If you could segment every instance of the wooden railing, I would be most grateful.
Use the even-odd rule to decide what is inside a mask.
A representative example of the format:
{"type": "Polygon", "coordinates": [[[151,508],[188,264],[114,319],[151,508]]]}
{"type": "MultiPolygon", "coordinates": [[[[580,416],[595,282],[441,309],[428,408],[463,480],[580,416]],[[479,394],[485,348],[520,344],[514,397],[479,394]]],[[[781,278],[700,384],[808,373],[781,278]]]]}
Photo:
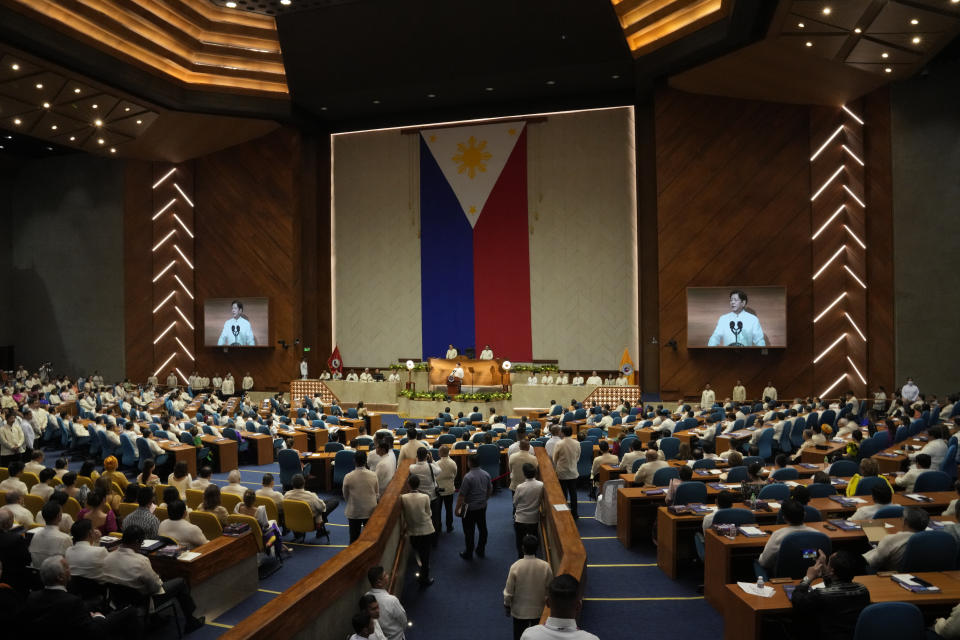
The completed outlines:
{"type": "Polygon", "coordinates": [[[409,472],[409,460],[399,465],[396,473],[359,538],[353,543],[221,636],[227,640],[284,638],[346,638],[353,632],[350,623],[361,596],[370,589],[366,573],[370,567],[381,565],[391,573],[396,585],[401,585],[408,555],[401,529],[401,505],[400,500],[409,472]]]}
{"type": "MultiPolygon", "coordinates": [[[[579,580],[581,596],[585,585],[587,556],[578,530],[570,510],[557,511],[553,505],[568,504],[551,461],[544,448],[538,447],[534,449],[538,461],[541,479],[545,485],[541,507],[541,517],[542,537],[545,553],[554,575],[568,574],[579,580]]],[[[545,621],[550,612],[548,607],[544,607],[540,622],[545,621]]]]}

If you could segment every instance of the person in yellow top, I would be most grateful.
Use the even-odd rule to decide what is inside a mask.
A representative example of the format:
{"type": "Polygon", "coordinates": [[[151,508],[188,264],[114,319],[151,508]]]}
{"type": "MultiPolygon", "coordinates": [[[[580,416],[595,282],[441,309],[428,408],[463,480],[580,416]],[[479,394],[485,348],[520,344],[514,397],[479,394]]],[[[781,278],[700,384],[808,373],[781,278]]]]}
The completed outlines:
{"type": "MultiPolygon", "coordinates": [[[[879,468],[877,462],[871,458],[864,458],[860,463],[859,472],[852,477],[847,485],[846,494],[849,498],[855,496],[857,487],[861,480],[865,478],[879,476],[879,468]]],[[[895,491],[885,476],[881,476],[892,492],[895,491]]]]}

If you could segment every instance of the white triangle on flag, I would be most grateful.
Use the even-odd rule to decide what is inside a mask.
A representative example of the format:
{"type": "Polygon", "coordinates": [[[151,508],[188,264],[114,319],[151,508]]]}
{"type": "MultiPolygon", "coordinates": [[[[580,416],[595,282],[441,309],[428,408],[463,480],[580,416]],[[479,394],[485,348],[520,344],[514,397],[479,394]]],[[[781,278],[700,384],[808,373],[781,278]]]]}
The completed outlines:
{"type": "Polygon", "coordinates": [[[471,226],[475,226],[486,202],[522,132],[525,121],[426,130],[421,132],[423,139],[454,192],[471,226]]]}

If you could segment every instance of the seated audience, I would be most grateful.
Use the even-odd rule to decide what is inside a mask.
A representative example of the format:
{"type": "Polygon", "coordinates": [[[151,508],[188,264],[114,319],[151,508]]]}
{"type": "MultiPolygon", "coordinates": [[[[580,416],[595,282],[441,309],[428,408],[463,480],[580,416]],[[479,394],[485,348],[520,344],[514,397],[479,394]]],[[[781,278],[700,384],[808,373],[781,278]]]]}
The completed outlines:
{"type": "Polygon", "coordinates": [[[855,576],[863,573],[863,562],[861,557],[849,551],[844,550],[833,553],[829,558],[818,550],[818,558],[815,564],[808,569],[806,575],[794,591],[791,601],[797,619],[804,627],[797,637],[815,637],[827,640],[846,640],[852,638],[860,612],[870,603],[870,594],[865,586],[852,580],[855,576]],[[816,578],[823,578],[825,586],[819,589],[810,587],[816,578]]]}
{"type": "Polygon", "coordinates": [[[189,549],[193,549],[208,542],[201,529],[187,520],[185,516],[187,511],[186,504],[181,500],[174,500],[167,505],[167,518],[160,523],[158,529],[158,535],[176,540],[180,544],[184,545],[189,549]]]}
{"type": "Polygon", "coordinates": [[[875,548],[862,555],[872,569],[876,571],[897,570],[905,552],[907,542],[914,533],[924,531],[929,523],[929,515],[925,510],[918,508],[906,508],[904,516],[904,527],[902,531],[882,538],[875,548]]]}
{"type": "Polygon", "coordinates": [[[781,512],[788,526],[775,530],[768,539],[758,560],[759,564],[768,571],[772,571],[776,564],[781,543],[785,537],[791,533],[802,531],[817,531],[804,524],[805,512],[803,505],[792,499],[784,502],[781,508],[781,512]]]}

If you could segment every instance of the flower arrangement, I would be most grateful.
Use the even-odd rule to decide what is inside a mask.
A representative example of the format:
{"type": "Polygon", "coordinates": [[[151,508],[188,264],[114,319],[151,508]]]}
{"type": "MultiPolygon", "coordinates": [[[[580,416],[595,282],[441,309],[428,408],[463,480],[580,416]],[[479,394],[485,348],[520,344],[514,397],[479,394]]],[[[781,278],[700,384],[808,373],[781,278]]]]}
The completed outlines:
{"type": "Polygon", "coordinates": [[[512,393],[508,392],[480,392],[476,393],[464,393],[458,394],[453,397],[453,400],[459,402],[488,402],[502,400],[510,400],[512,397],[512,393]]]}
{"type": "Polygon", "coordinates": [[[414,400],[444,400],[446,396],[444,392],[440,391],[417,391],[406,389],[399,392],[402,397],[414,400]]]}
{"type": "Polygon", "coordinates": [[[547,372],[555,372],[559,371],[559,367],[553,364],[535,365],[519,364],[514,364],[511,369],[511,373],[522,372],[532,372],[536,373],[547,372]]]}
{"type": "MultiPolygon", "coordinates": [[[[413,371],[425,371],[429,370],[429,362],[416,362],[414,365],[413,371]]],[[[403,371],[407,370],[405,363],[394,363],[389,365],[389,370],[399,370],[403,371]]]]}

